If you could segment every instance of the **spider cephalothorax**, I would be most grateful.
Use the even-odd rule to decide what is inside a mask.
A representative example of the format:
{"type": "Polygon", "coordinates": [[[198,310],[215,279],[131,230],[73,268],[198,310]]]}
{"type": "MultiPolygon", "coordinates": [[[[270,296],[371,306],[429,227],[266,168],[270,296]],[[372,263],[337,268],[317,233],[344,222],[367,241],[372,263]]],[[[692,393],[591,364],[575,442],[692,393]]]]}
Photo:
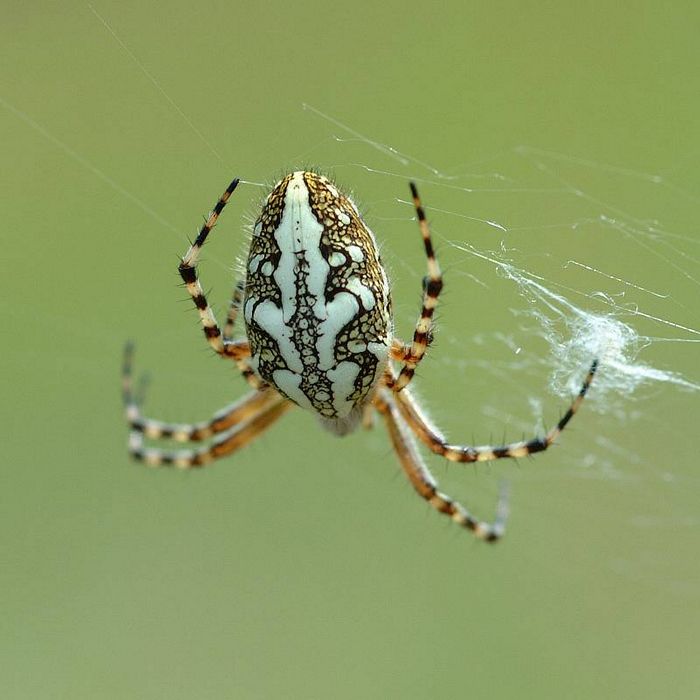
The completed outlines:
{"type": "Polygon", "coordinates": [[[395,451],[414,489],[432,506],[485,541],[495,541],[504,533],[506,502],[502,498],[493,525],[475,518],[461,505],[441,492],[418,452],[414,436],[435,453],[457,463],[521,457],[548,449],[576,412],[592,381],[598,362],[592,364],[578,394],[563,417],[545,436],[497,447],[451,445],[428,421],[408,387],[432,337],[433,314],[442,286],[442,276],[433,250],[429,227],[414,183],[410,185],[428,264],[428,274],[424,281],[423,303],[411,344],[394,337],[389,286],[374,237],[350,198],[340,192],[327,178],[312,172],[298,170],[281,179],[268,196],[255,223],[246,266],[246,281],[236,284],[223,333],[203,293],[195,268],[200,250],[239,181],[235,179],[217,203],[178,269],[198,311],[207,341],[218,355],[233,360],[254,391],[204,422],[195,424],[169,424],[143,417],[132,390],[131,371],[133,347],[126,345],[123,374],[123,393],[130,430],[130,455],[150,465],[173,465],[181,468],[200,467],[247,444],[295,404],[314,412],[325,426],[343,436],[374,410],[383,416],[395,451]],[[209,441],[204,447],[173,451],[144,447],[143,438],[168,438],[181,442],[209,441]],[[247,337],[234,340],[233,329],[242,307],[247,337]]]}

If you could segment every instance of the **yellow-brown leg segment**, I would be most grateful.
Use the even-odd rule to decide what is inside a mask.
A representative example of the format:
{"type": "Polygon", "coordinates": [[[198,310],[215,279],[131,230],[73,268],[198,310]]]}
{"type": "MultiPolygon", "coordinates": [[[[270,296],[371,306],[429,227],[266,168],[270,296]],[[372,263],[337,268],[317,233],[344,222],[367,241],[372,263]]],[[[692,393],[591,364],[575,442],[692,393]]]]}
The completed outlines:
{"type": "Polygon", "coordinates": [[[239,280],[234,287],[230,303],[225,326],[223,332],[223,337],[224,343],[230,343],[233,339],[233,331],[242,302],[245,283],[239,280]]]}
{"type": "Polygon", "coordinates": [[[403,363],[398,377],[393,386],[394,391],[399,392],[409,384],[412,379],[416,369],[423,357],[431,340],[434,313],[443,284],[440,268],[434,253],[429,226],[415,184],[411,182],[410,187],[427,259],[428,274],[424,279],[424,289],[422,310],[415,329],[411,346],[392,346],[392,358],[403,363]]]}
{"type": "Polygon", "coordinates": [[[440,455],[453,462],[474,462],[487,461],[504,458],[519,458],[548,449],[564,429],[581,405],[592,382],[599,363],[594,360],[582,384],[578,394],[556,426],[549,430],[544,437],[497,446],[466,446],[452,445],[430,424],[413,396],[407,392],[400,393],[396,397],[401,414],[415,435],[433,452],[440,455]]]}
{"type": "Polygon", "coordinates": [[[255,390],[262,391],[268,388],[269,384],[265,382],[257,375],[248,361],[251,355],[249,345],[247,340],[230,340],[226,339],[224,341],[224,355],[234,361],[239,371],[247,383],[255,390]]]}
{"type": "Polygon", "coordinates": [[[199,441],[207,439],[239,423],[246,421],[268,403],[276,393],[270,389],[252,392],[216,413],[209,421],[186,424],[167,423],[162,421],[147,418],[141,415],[140,404],[133,391],[133,363],[134,347],[132,343],[125,345],[122,372],[122,393],[126,416],[130,430],[142,433],[147,439],[157,439],[166,438],[180,442],[199,441]]]}
{"type": "Polygon", "coordinates": [[[225,354],[233,358],[240,372],[249,385],[255,389],[260,390],[267,388],[268,384],[259,378],[247,360],[250,356],[250,350],[247,341],[233,340],[233,332],[243,299],[243,295],[245,283],[240,281],[235,284],[230,303],[223,335],[224,348],[225,354]],[[245,353],[238,353],[237,347],[245,346],[245,353]]]}
{"type": "Polygon", "coordinates": [[[498,503],[496,517],[492,524],[477,519],[463,506],[438,490],[438,484],[419,455],[411,433],[403,419],[397,405],[395,396],[388,390],[379,390],[374,399],[374,404],[385,420],[393,446],[399,458],[403,469],[416,492],[434,508],[449,517],[458,524],[473,532],[476,537],[488,542],[495,542],[503,536],[508,512],[506,492],[502,492],[498,503]]]}
{"type": "Polygon", "coordinates": [[[172,466],[182,469],[197,468],[202,467],[247,445],[262,433],[294,404],[277,395],[270,397],[269,402],[245,422],[234,426],[216,436],[208,446],[197,449],[173,450],[166,450],[144,447],[142,432],[131,431],[129,438],[129,452],[133,458],[150,466],[172,466]]]}

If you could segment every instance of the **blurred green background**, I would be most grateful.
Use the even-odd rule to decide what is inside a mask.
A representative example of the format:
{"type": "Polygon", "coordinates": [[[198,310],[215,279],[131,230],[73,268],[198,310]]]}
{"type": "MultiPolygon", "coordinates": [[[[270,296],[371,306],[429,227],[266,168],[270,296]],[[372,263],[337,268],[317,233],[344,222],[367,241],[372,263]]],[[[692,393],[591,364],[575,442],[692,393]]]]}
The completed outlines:
{"type": "MultiPolygon", "coordinates": [[[[698,231],[700,132],[696,3],[380,3],[96,2],[4,4],[0,32],[4,287],[2,549],[2,698],[431,698],[465,694],[475,698],[698,698],[698,633],[700,594],[697,423],[698,383],[698,231]],[[355,193],[381,243],[393,277],[398,331],[406,337],[418,311],[424,262],[407,195],[407,178],[416,178],[432,220],[447,283],[437,339],[416,383],[438,421],[455,441],[515,439],[555,420],[567,402],[548,388],[554,358],[520,286],[456,245],[501,254],[589,313],[614,313],[640,334],[626,362],[603,366],[599,384],[555,451],[521,463],[465,468],[428,461],[445,488],[486,518],[492,515],[500,478],[510,479],[512,512],[507,538],[495,548],[479,544],[427,508],[407,486],[381,427],[337,441],[300,410],[291,413],[248,449],[199,473],[152,471],[127,461],[118,380],[121,347],[128,336],[137,340],[137,369],[152,372],[146,412],[161,419],[199,421],[246,390],[235,372],[208,352],[175,270],[188,238],[232,177],[268,184],[286,169],[322,167],[355,193]],[[668,374],[633,385],[635,362],[668,374]]],[[[243,229],[265,189],[249,183],[238,190],[205,252],[200,274],[219,312],[226,307],[235,259],[246,250],[243,229]]]]}

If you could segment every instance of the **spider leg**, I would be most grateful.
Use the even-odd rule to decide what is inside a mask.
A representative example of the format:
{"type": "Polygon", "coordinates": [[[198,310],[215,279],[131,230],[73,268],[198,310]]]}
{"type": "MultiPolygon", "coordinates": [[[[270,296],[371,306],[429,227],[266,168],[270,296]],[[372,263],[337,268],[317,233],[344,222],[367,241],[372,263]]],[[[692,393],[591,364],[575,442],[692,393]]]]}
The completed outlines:
{"type": "Polygon", "coordinates": [[[375,409],[374,405],[370,401],[364,405],[362,410],[361,423],[363,429],[368,430],[373,430],[375,423],[375,409]]]}
{"type": "Polygon", "coordinates": [[[260,391],[266,390],[270,385],[261,379],[255,372],[248,360],[251,355],[249,344],[247,340],[227,340],[222,341],[224,342],[224,354],[235,362],[237,368],[247,383],[254,389],[260,391]]]}
{"type": "Polygon", "coordinates": [[[230,303],[225,326],[223,332],[223,339],[224,343],[230,343],[233,339],[233,332],[236,320],[242,303],[245,284],[242,280],[239,280],[234,287],[230,303]]]}
{"type": "Polygon", "coordinates": [[[196,266],[200,252],[210,232],[215,225],[221,213],[239,182],[236,177],[217,202],[198,234],[196,239],[182,259],[178,269],[180,275],[198,311],[206,339],[212,349],[219,355],[230,357],[234,360],[246,381],[255,389],[261,389],[265,384],[257,376],[245,357],[249,357],[250,353],[247,342],[229,340],[240,302],[236,303],[236,288],[228,314],[225,328],[226,334],[222,334],[212,308],[209,305],[196,273],[196,266]]]}
{"type": "Polygon", "coordinates": [[[406,475],[417,493],[435,509],[451,518],[454,522],[472,531],[476,537],[488,542],[495,542],[503,536],[508,512],[507,495],[503,491],[498,503],[495,521],[491,524],[477,519],[463,506],[438,490],[438,484],[419,455],[415,442],[409,428],[403,419],[394,394],[385,388],[375,395],[374,404],[385,420],[392,443],[406,475]]]}
{"type": "Polygon", "coordinates": [[[143,395],[137,396],[133,389],[133,363],[134,347],[132,343],[125,345],[122,372],[122,393],[126,417],[131,431],[142,433],[146,438],[153,439],[167,438],[180,442],[199,441],[204,440],[233,426],[247,420],[267,404],[276,393],[269,389],[252,392],[216,413],[210,420],[189,424],[169,423],[144,417],[141,413],[140,407],[143,401],[143,395]]]}
{"type": "Polygon", "coordinates": [[[249,343],[245,340],[232,340],[233,331],[242,302],[245,283],[239,280],[234,287],[230,303],[222,338],[224,345],[224,353],[232,358],[236,364],[239,371],[250,386],[257,390],[262,390],[269,385],[259,378],[247,360],[250,356],[249,343]]]}
{"type": "Polygon", "coordinates": [[[441,271],[434,253],[429,226],[415,184],[411,182],[410,187],[427,259],[428,274],[424,279],[424,287],[422,308],[410,346],[399,344],[392,347],[392,358],[403,363],[402,367],[393,387],[394,392],[399,392],[410,383],[417,367],[425,354],[431,338],[433,322],[433,316],[443,284],[441,271]]]}
{"type": "Polygon", "coordinates": [[[150,466],[167,465],[185,469],[202,467],[247,445],[260,435],[294,404],[277,395],[267,396],[269,402],[264,405],[245,422],[233,426],[227,430],[218,434],[209,445],[197,449],[167,450],[144,447],[143,433],[132,430],[129,436],[129,453],[133,458],[150,466]]]}
{"type": "Polygon", "coordinates": [[[433,452],[453,462],[474,462],[487,461],[504,458],[519,458],[548,449],[564,429],[579,408],[585,397],[592,382],[598,366],[598,360],[594,360],[582,384],[578,394],[557,424],[543,436],[499,446],[462,446],[449,444],[446,439],[428,420],[415,398],[408,391],[397,394],[398,406],[402,416],[416,436],[433,452]]]}
{"type": "Polygon", "coordinates": [[[198,234],[194,242],[182,259],[178,269],[181,277],[198,311],[206,339],[213,350],[220,355],[226,354],[221,332],[213,311],[207,301],[196,273],[196,266],[200,252],[210,232],[217,222],[218,218],[239,182],[236,177],[217,202],[198,234]]]}

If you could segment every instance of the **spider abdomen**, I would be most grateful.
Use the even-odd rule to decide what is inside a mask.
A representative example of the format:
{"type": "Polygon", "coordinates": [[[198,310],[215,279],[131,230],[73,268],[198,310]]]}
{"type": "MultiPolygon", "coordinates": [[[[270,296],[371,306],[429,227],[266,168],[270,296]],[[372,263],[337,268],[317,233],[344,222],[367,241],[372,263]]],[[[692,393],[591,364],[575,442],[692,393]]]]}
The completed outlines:
{"type": "Polygon", "coordinates": [[[327,178],[311,172],[297,171],[286,176],[270,193],[255,224],[247,265],[243,310],[251,352],[251,365],[260,376],[301,407],[313,410],[337,432],[344,433],[351,429],[384,368],[391,339],[391,306],[387,276],[382,266],[375,239],[350,199],[338,191],[327,178]]]}

